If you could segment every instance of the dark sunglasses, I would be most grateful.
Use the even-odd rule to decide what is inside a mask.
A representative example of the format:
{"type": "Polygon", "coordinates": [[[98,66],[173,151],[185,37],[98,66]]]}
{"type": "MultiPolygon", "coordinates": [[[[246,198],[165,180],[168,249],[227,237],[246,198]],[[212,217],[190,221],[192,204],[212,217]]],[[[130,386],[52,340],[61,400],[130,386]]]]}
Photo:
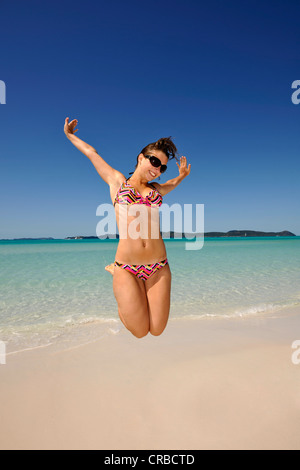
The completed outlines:
{"type": "Polygon", "coordinates": [[[162,164],[160,160],[157,157],[149,155],[145,155],[144,157],[150,160],[151,165],[156,168],[160,167],[160,172],[163,173],[167,170],[167,165],[162,164]]]}

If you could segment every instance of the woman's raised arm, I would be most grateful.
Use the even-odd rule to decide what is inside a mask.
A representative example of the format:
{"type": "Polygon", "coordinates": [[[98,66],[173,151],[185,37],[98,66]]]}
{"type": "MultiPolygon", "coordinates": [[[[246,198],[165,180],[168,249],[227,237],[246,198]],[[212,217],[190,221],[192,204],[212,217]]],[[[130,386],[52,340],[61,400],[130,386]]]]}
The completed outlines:
{"type": "Polygon", "coordinates": [[[191,164],[187,165],[187,161],[185,156],[181,156],[180,159],[180,165],[177,161],[176,164],[178,167],[179,171],[179,175],[176,177],[162,184],[161,184],[154,182],[158,191],[159,191],[162,196],[163,196],[168,193],[174,189],[182,182],[184,178],[190,174],[191,166],[191,164]]]}
{"type": "Polygon", "coordinates": [[[79,130],[75,128],[79,122],[75,119],[70,122],[68,116],[65,120],[64,131],[67,137],[75,147],[88,157],[103,180],[109,185],[121,184],[124,181],[125,177],[123,174],[113,168],[97,153],[96,149],[77,137],[75,133],[79,130]]]}

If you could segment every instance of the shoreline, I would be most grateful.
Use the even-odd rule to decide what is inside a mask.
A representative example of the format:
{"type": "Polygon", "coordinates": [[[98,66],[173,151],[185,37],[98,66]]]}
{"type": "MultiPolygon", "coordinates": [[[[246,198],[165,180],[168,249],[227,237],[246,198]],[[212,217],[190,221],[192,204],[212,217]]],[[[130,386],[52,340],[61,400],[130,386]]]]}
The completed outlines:
{"type": "Polygon", "coordinates": [[[1,418],[0,449],[153,449],[299,449],[300,413],[299,387],[300,383],[300,366],[292,363],[292,342],[300,339],[300,311],[298,307],[283,316],[279,314],[242,318],[204,318],[196,320],[172,320],[161,337],[148,336],[139,340],[123,329],[117,334],[107,335],[90,343],[60,350],[55,346],[20,352],[7,357],[7,365],[0,365],[0,412],[1,418]]]}
{"type": "MultiPolygon", "coordinates": [[[[103,338],[127,333],[126,329],[116,313],[115,318],[111,317],[89,317],[72,321],[68,320],[61,324],[49,323],[29,326],[24,326],[24,331],[19,330],[12,333],[1,333],[0,338],[6,344],[6,357],[27,351],[44,348],[49,348],[61,350],[69,349],[73,347],[80,347],[93,342],[103,339],[103,338]]],[[[241,322],[246,321],[255,322],[267,320],[276,317],[287,318],[300,308],[300,304],[292,305],[279,305],[265,304],[230,313],[208,314],[197,315],[193,314],[182,316],[180,314],[181,309],[173,307],[166,330],[168,330],[170,324],[180,322],[184,325],[189,325],[192,327],[191,321],[198,327],[197,324],[215,324],[217,326],[219,322],[241,322]]]]}

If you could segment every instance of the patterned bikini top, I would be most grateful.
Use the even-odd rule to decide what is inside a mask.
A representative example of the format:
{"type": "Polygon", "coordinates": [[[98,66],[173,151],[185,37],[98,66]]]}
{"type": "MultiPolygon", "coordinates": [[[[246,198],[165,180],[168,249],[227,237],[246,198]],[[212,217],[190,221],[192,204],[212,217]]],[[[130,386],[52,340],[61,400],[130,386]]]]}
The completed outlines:
{"type": "Polygon", "coordinates": [[[114,206],[116,203],[120,204],[124,204],[128,205],[135,204],[144,204],[148,206],[156,206],[160,207],[162,203],[162,197],[160,193],[156,189],[152,184],[154,189],[148,194],[144,197],[134,188],[130,184],[127,180],[122,183],[115,197],[114,206]]]}

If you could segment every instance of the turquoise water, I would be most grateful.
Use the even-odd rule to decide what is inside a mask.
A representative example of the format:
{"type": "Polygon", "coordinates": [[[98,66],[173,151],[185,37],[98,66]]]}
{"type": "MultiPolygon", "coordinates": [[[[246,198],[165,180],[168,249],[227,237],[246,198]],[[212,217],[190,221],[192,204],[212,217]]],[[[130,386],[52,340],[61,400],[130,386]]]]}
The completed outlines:
{"type": "MultiPolygon", "coordinates": [[[[116,301],[113,295],[111,275],[103,268],[114,260],[117,244],[116,240],[56,240],[52,241],[0,241],[0,340],[5,341],[9,350],[47,344],[65,335],[85,335],[83,325],[93,325],[92,329],[97,336],[97,325],[105,325],[111,334],[116,334],[122,326],[118,318],[116,301]]],[[[185,240],[165,241],[169,261],[172,273],[171,318],[175,319],[184,317],[191,318],[226,316],[266,315],[289,307],[300,306],[300,237],[285,238],[254,238],[206,239],[202,250],[185,250],[185,240]]]]}

